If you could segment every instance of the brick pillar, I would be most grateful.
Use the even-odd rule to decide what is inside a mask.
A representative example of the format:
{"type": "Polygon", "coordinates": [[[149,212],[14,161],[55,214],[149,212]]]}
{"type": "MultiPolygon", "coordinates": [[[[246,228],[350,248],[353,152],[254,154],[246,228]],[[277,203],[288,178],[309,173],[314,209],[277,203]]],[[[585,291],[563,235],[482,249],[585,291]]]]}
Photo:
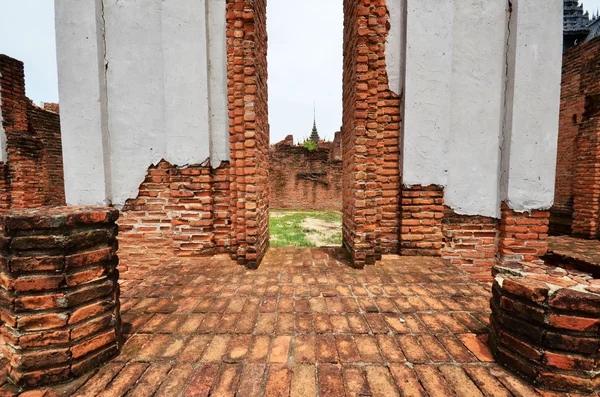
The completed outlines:
{"type": "MultiPolygon", "coordinates": [[[[600,104],[600,96],[585,96],[585,111],[575,139],[575,153],[574,184],[573,188],[574,204],[573,223],[572,228],[573,234],[586,238],[595,239],[600,236],[600,120],[597,116],[600,104]]],[[[594,86],[600,85],[596,81],[594,86]]]]}
{"type": "Polygon", "coordinates": [[[0,244],[0,296],[1,304],[0,313],[3,324],[4,354],[8,360],[8,375],[11,382],[25,388],[58,383],[81,375],[97,367],[119,351],[120,327],[117,243],[117,210],[104,207],[57,207],[35,210],[13,210],[0,214],[1,233],[0,244]]]}
{"type": "Polygon", "coordinates": [[[402,190],[401,217],[400,250],[400,255],[440,256],[443,245],[442,222],[444,215],[444,192],[443,187],[433,185],[429,186],[404,186],[402,190]]]}
{"type": "Polygon", "coordinates": [[[548,247],[548,240],[549,211],[534,210],[530,212],[517,212],[509,208],[507,204],[503,203],[501,209],[501,217],[499,229],[498,258],[499,264],[510,262],[528,261],[529,262],[542,263],[541,257],[547,253],[548,247]]]}
{"type": "Polygon", "coordinates": [[[268,212],[269,202],[268,175],[269,130],[268,121],[267,61],[266,0],[227,0],[227,60],[231,166],[231,218],[232,226],[231,245],[232,255],[237,262],[251,268],[257,268],[269,245],[268,212]]]}
{"type": "Polygon", "coordinates": [[[355,266],[360,267],[380,259],[383,252],[390,253],[397,252],[399,179],[399,162],[400,98],[390,91],[386,67],[385,49],[388,30],[388,14],[385,1],[372,2],[344,0],[344,52],[342,145],[343,159],[343,242],[355,266]]]}
{"type": "Polygon", "coordinates": [[[28,105],[29,101],[25,95],[25,88],[24,67],[22,62],[0,54],[0,83],[2,107],[2,124],[6,134],[6,138],[8,173],[12,208],[36,208],[44,205],[43,201],[42,188],[44,181],[40,176],[43,172],[41,165],[42,155],[42,141],[28,131],[28,105]]]}

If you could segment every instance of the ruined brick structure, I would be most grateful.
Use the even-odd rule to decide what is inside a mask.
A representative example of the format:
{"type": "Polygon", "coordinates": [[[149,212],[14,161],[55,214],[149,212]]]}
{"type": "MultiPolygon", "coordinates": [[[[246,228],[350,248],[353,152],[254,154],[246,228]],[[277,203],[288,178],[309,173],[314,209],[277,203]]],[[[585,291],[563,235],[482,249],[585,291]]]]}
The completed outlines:
{"type": "Polygon", "coordinates": [[[492,349],[498,361],[517,371],[533,383],[543,388],[559,391],[596,395],[600,389],[600,364],[598,357],[600,302],[600,289],[591,283],[598,282],[599,273],[593,274],[577,270],[523,262],[514,262],[494,267],[495,279],[493,290],[490,340],[492,349]]]}
{"type": "Polygon", "coordinates": [[[17,208],[34,208],[42,206],[51,206],[64,205],[65,199],[61,140],[60,119],[57,113],[43,109],[33,104],[25,95],[25,83],[23,63],[4,55],[0,55],[0,106],[2,113],[1,126],[5,133],[6,141],[1,144],[0,187],[0,209],[17,208]]]}
{"type": "Polygon", "coordinates": [[[137,198],[128,200],[122,210],[122,215],[119,220],[121,253],[125,263],[138,263],[144,266],[158,266],[161,261],[173,256],[210,255],[229,252],[231,235],[230,214],[229,164],[225,163],[220,168],[214,168],[207,165],[198,165],[181,168],[175,167],[164,160],[149,169],[145,181],[141,184],[137,198]]]}
{"type": "Polygon", "coordinates": [[[227,20],[227,66],[231,167],[230,178],[231,200],[231,251],[238,262],[254,269],[258,266],[269,244],[268,215],[269,200],[268,179],[269,130],[268,117],[266,0],[227,0],[226,16],[227,20]]]}
{"type": "Polygon", "coordinates": [[[568,232],[588,238],[598,238],[600,231],[600,159],[600,126],[597,115],[599,110],[600,84],[596,65],[599,59],[600,37],[591,41],[571,48],[564,54],[563,63],[560,120],[555,195],[555,202],[552,208],[553,229],[559,232],[568,232]]]}
{"type": "Polygon", "coordinates": [[[118,273],[116,210],[104,207],[57,207],[29,210],[14,210],[0,214],[1,233],[0,262],[0,311],[2,323],[3,353],[8,360],[8,375],[13,384],[27,388],[59,383],[81,375],[100,365],[119,352],[121,333],[118,273]]]}
{"type": "Polygon", "coordinates": [[[343,242],[357,266],[374,263],[384,253],[396,252],[398,248],[400,177],[399,135],[400,127],[400,98],[389,89],[386,65],[386,39],[389,26],[389,15],[385,2],[371,2],[344,0],[344,49],[342,146],[343,156],[343,242]]]}
{"type": "MultiPolygon", "coordinates": [[[[176,342],[168,334],[143,341],[136,359],[191,357],[216,364],[190,368],[190,393],[217,380],[235,390],[241,378],[260,379],[265,388],[284,390],[294,369],[271,364],[299,364],[311,340],[319,383],[340,378],[335,394],[344,395],[340,364],[351,361],[372,374],[382,395],[405,394],[406,386],[453,394],[440,388],[446,378],[460,384],[470,377],[478,385],[489,385],[494,367],[479,335],[487,331],[489,292],[473,280],[488,280],[496,263],[491,345],[498,361],[530,375],[544,387],[559,390],[572,386],[583,392],[598,390],[598,292],[593,275],[545,267],[541,260],[547,250],[549,208],[552,202],[558,118],[561,0],[474,1],[479,13],[455,1],[344,0],[343,125],[341,135],[341,178],[344,250],[269,251],[264,268],[252,273],[234,263],[256,270],[269,248],[268,214],[275,171],[269,169],[266,0],[148,1],[141,13],[139,2],[102,2],[103,7],[75,0],[56,3],[57,41],[68,204],[122,206],[120,245],[125,267],[153,268],[124,274],[129,313],[134,333],[186,329],[195,336],[176,342]],[[447,362],[460,348],[461,342],[485,364],[468,365],[469,376],[431,376],[440,366],[390,366],[388,355],[397,347],[397,360],[447,362]],[[547,295],[537,285],[532,299],[509,286],[531,278],[547,283],[547,295]],[[270,364],[249,374],[239,364],[258,351],[270,364]],[[219,257],[188,263],[180,257],[228,252],[235,262],[219,257]],[[346,276],[379,297],[361,299],[358,286],[338,283],[346,276]],[[334,346],[333,366],[322,365],[317,352],[334,346]],[[544,345],[549,334],[565,344],[555,349],[544,345]],[[358,273],[343,266],[364,267],[381,259],[382,264],[358,273]],[[324,344],[312,338],[315,333],[336,333],[324,344]],[[462,338],[436,339],[441,327],[462,338]],[[418,323],[429,335],[405,336],[418,323]],[[537,334],[529,333],[528,318],[538,322],[537,334]],[[471,275],[438,259],[417,256],[441,256],[471,275]],[[238,347],[244,347],[244,358],[231,359],[238,347]],[[382,258],[388,252],[416,258],[382,258]],[[350,307],[333,295],[349,295],[350,307]],[[356,337],[368,327],[377,335],[356,337]]],[[[82,373],[120,349],[115,211],[104,207],[69,207],[4,215],[2,284],[10,380],[24,386],[60,381],[82,373]],[[12,267],[26,261],[28,268],[12,267]]],[[[27,136],[30,112],[8,93],[7,139],[17,131],[16,168],[23,175],[39,166],[23,147],[38,147],[34,136],[27,136]]],[[[145,375],[148,363],[130,363],[110,384],[125,390],[165,376],[145,375]]],[[[11,203],[39,205],[44,201],[21,192],[29,179],[10,176],[11,203]]],[[[577,174],[594,167],[595,140],[579,142],[577,174]]],[[[582,128],[594,128],[595,92],[586,102],[582,128]]],[[[597,198],[594,184],[574,206],[586,213],[597,198]]],[[[138,350],[134,336],[127,346],[138,350]]],[[[34,181],[36,193],[47,192],[34,181]]],[[[233,394],[218,388],[206,392],[233,394]]]]}
{"type": "MultiPolygon", "coordinates": [[[[373,263],[385,254],[441,256],[484,279],[495,259],[537,258],[544,253],[545,221],[537,219],[551,203],[552,172],[545,164],[554,162],[553,156],[529,156],[548,148],[554,138],[556,105],[553,82],[560,73],[547,62],[531,62],[529,40],[539,41],[548,60],[558,57],[560,2],[545,10],[554,25],[527,25],[531,4],[523,1],[511,8],[501,3],[480,3],[490,11],[477,16],[446,0],[442,7],[420,2],[346,0],[344,4],[343,67],[343,124],[331,154],[340,150],[344,247],[357,267],[373,263]],[[488,36],[475,35],[470,32],[482,18],[495,29],[488,36]],[[430,14],[439,20],[434,29],[426,29],[421,17],[430,14]],[[507,41],[509,23],[520,33],[507,41]],[[476,46],[485,50],[485,55],[468,50],[476,46]],[[535,120],[536,134],[532,134],[528,121],[535,120]],[[441,56],[450,47],[454,48],[450,57],[441,56]],[[525,113],[523,103],[535,104],[525,113]],[[426,45],[434,41],[437,46],[430,51],[426,45]]],[[[137,256],[154,246],[149,265],[168,255],[187,256],[228,252],[241,264],[256,268],[268,247],[268,209],[295,205],[288,186],[275,193],[278,180],[295,181],[300,169],[283,179],[276,176],[277,163],[269,165],[267,66],[266,1],[222,0],[187,13],[173,4],[152,8],[142,28],[154,31],[158,20],[166,24],[161,40],[143,39],[153,60],[165,70],[157,73],[136,50],[137,44],[121,39],[136,34],[140,25],[131,21],[139,12],[134,5],[107,4],[100,19],[97,10],[76,2],[58,8],[60,78],[64,92],[62,114],[69,139],[64,151],[69,162],[83,167],[66,167],[69,204],[112,204],[123,209],[121,226],[124,255],[137,256]],[[98,24],[96,41],[105,43],[106,70],[91,62],[79,71],[79,79],[67,72],[69,57],[99,57],[98,51],[83,38],[89,33],[83,20],[98,24]],[[127,118],[120,117],[129,107],[128,95],[149,98],[127,118]],[[133,70],[154,82],[152,86],[126,78],[133,70]],[[85,98],[78,98],[78,81],[88,82],[85,98]],[[199,35],[200,47],[193,46],[188,38],[199,35]],[[76,109],[93,115],[81,121],[76,109]],[[76,133],[85,120],[85,136],[76,133]],[[184,14],[192,19],[176,23],[184,14]]],[[[326,203],[318,187],[312,191],[313,202],[326,203]]]]}
{"type": "Polygon", "coordinates": [[[496,262],[498,229],[498,220],[490,217],[460,215],[446,207],[443,214],[442,224],[443,246],[440,255],[450,263],[459,267],[479,280],[491,280],[490,270],[496,262]]]}
{"type": "Polygon", "coordinates": [[[272,146],[269,155],[270,209],[317,210],[342,210],[342,165],[339,159],[334,159],[336,142],[321,142],[317,149],[311,151],[301,146],[294,145],[292,137],[291,144],[286,140],[272,146]]]}

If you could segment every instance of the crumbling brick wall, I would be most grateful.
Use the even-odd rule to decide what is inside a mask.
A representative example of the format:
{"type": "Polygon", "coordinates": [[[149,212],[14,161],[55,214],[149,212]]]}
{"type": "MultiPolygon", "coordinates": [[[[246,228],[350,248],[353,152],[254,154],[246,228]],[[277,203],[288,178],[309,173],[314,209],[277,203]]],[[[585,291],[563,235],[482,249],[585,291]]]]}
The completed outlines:
{"type": "Polygon", "coordinates": [[[331,148],[318,148],[312,151],[300,146],[281,144],[272,148],[269,155],[270,191],[270,209],[316,210],[342,210],[342,189],[341,182],[342,166],[341,161],[330,160],[331,148]]]}
{"type": "Polygon", "coordinates": [[[34,208],[42,206],[53,206],[64,205],[65,201],[60,126],[60,120],[58,114],[36,107],[25,95],[24,63],[4,55],[0,55],[0,97],[2,113],[2,125],[6,138],[6,161],[2,165],[0,171],[0,208],[34,208]]]}
{"type": "Polygon", "coordinates": [[[600,37],[589,42],[571,48],[563,56],[561,100],[555,192],[555,202],[551,211],[552,219],[551,230],[558,232],[570,232],[590,238],[597,238],[600,228],[600,164],[600,126],[597,120],[597,114],[600,107],[600,90],[599,73],[597,65],[600,59],[600,37]],[[572,230],[570,224],[573,219],[572,230]]]}
{"type": "Polygon", "coordinates": [[[29,134],[36,137],[41,144],[41,157],[38,166],[38,178],[41,179],[40,184],[40,194],[42,198],[42,204],[46,206],[59,206],[65,204],[64,177],[60,128],[60,117],[57,113],[40,108],[29,102],[27,116],[29,127],[29,134]]]}
{"type": "Polygon", "coordinates": [[[138,196],[127,201],[121,212],[119,222],[119,234],[120,255],[123,260],[123,271],[130,262],[143,267],[157,266],[163,260],[176,256],[204,256],[228,252],[230,236],[229,163],[224,163],[216,168],[206,165],[194,165],[182,168],[174,166],[163,160],[156,165],[150,167],[145,179],[139,188],[138,196]]]}

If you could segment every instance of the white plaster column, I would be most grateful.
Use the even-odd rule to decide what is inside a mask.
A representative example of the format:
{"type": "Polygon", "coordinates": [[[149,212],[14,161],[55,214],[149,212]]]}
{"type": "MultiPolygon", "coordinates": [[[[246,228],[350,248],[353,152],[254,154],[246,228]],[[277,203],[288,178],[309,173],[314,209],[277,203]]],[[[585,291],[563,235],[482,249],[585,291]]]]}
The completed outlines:
{"type": "Polygon", "coordinates": [[[55,0],[56,32],[58,76],[61,110],[61,126],[66,199],[69,205],[93,204],[98,205],[106,204],[109,200],[109,178],[107,121],[103,13],[101,0],[55,0]]]}
{"type": "Polygon", "coordinates": [[[386,3],[389,14],[390,27],[388,32],[385,55],[389,86],[390,90],[398,95],[402,95],[404,88],[406,37],[406,0],[387,0],[386,3]]]}
{"type": "Polygon", "coordinates": [[[467,215],[480,215],[492,217],[500,217],[499,188],[500,140],[504,116],[504,101],[507,33],[508,29],[508,2],[483,0],[454,0],[454,7],[452,84],[451,93],[451,121],[449,146],[448,181],[445,191],[445,203],[457,213],[467,215]]]}
{"type": "Polygon", "coordinates": [[[56,0],[56,18],[61,104],[67,197],[69,204],[90,204],[109,203],[119,206],[138,195],[138,189],[149,168],[163,159],[178,167],[205,163],[210,157],[213,167],[229,159],[226,54],[226,0],[56,0]]]}
{"type": "Polygon", "coordinates": [[[161,1],[151,0],[142,0],[134,1],[104,0],[104,16],[106,23],[106,41],[108,106],[110,138],[110,159],[112,179],[112,193],[111,200],[113,204],[122,205],[126,200],[137,196],[139,184],[143,181],[149,166],[157,163],[165,156],[166,150],[164,79],[163,65],[162,18],[161,1]]]}
{"type": "Polygon", "coordinates": [[[230,157],[229,136],[229,124],[227,88],[227,61],[226,38],[226,0],[208,0],[207,5],[207,17],[208,69],[210,140],[211,144],[210,153],[212,167],[218,167],[222,161],[228,161],[230,157]]]}
{"type": "Polygon", "coordinates": [[[194,2],[184,1],[163,1],[162,6],[162,45],[164,77],[164,105],[166,141],[166,158],[178,165],[184,165],[202,161],[209,157],[209,144],[210,136],[209,123],[208,60],[206,13],[208,0],[199,0],[194,2]]]}
{"type": "Polygon", "coordinates": [[[452,0],[407,0],[406,19],[405,103],[403,129],[404,142],[403,153],[403,185],[446,185],[448,170],[448,142],[450,129],[452,57],[453,45],[453,20],[454,8],[452,0]]]}
{"type": "Polygon", "coordinates": [[[550,208],[553,203],[554,191],[560,97],[562,46],[562,0],[512,0],[512,14],[510,18],[508,57],[508,78],[506,104],[506,116],[503,136],[502,157],[502,185],[501,198],[513,209],[519,211],[550,208]]]}

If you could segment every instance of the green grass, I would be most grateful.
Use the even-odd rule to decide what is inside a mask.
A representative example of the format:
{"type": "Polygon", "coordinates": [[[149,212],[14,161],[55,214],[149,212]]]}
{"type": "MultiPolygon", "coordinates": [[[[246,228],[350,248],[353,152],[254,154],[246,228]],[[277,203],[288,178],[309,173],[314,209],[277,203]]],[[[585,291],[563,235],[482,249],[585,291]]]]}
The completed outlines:
{"type": "Polygon", "coordinates": [[[313,247],[316,245],[307,239],[307,234],[302,225],[303,221],[308,218],[316,219],[333,223],[339,225],[339,229],[331,234],[318,232],[313,230],[313,234],[319,234],[322,239],[322,245],[341,245],[342,239],[342,234],[341,229],[342,219],[341,212],[337,211],[299,211],[277,210],[271,210],[270,224],[271,246],[279,247],[284,246],[313,247]]]}

